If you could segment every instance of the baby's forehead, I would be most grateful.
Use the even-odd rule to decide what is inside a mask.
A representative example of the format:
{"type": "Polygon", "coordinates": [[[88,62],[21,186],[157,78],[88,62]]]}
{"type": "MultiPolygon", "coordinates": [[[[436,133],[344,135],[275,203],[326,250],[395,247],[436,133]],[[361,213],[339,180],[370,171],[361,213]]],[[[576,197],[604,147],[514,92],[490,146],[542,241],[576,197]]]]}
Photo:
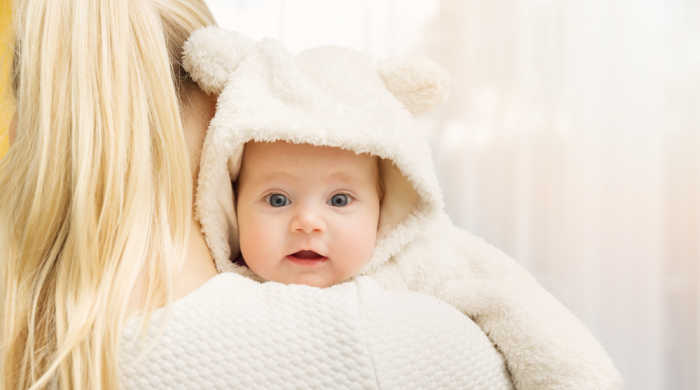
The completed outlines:
{"type": "Polygon", "coordinates": [[[322,180],[330,182],[346,182],[351,183],[365,181],[372,178],[371,172],[365,171],[353,171],[345,169],[316,169],[312,172],[308,170],[298,169],[294,167],[284,167],[286,168],[272,169],[251,168],[253,174],[258,181],[286,181],[295,182],[313,180],[322,180]]]}
{"type": "Polygon", "coordinates": [[[341,181],[363,181],[376,179],[378,166],[378,157],[368,154],[360,154],[337,147],[319,146],[308,144],[296,144],[284,142],[265,143],[257,142],[250,142],[245,145],[242,164],[242,170],[247,175],[253,176],[258,180],[278,180],[285,179],[296,180],[312,178],[341,181]]]}
{"type": "Polygon", "coordinates": [[[349,170],[366,167],[376,164],[378,157],[365,153],[359,153],[338,147],[313,145],[305,143],[300,144],[279,141],[275,142],[249,142],[245,144],[243,155],[243,163],[250,162],[250,167],[271,168],[279,168],[284,162],[284,167],[292,168],[297,167],[334,168],[349,170]]]}

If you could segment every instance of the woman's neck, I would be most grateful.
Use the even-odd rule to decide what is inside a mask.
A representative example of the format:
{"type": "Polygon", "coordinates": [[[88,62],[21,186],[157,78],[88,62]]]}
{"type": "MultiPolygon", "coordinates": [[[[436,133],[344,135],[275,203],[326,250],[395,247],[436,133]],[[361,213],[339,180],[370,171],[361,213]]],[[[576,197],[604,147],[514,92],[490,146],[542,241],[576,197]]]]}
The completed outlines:
{"type": "MultiPolygon", "coordinates": [[[[178,299],[183,297],[202,285],[217,274],[213,258],[206,243],[200,224],[193,215],[191,222],[189,239],[186,245],[186,254],[182,269],[174,275],[173,298],[178,299]]],[[[183,130],[189,150],[192,169],[193,191],[197,188],[197,177],[202,145],[210,121],[214,114],[216,106],[216,96],[209,96],[197,88],[193,88],[188,94],[188,99],[183,108],[183,130]]],[[[142,283],[138,283],[130,305],[130,313],[142,310],[145,304],[145,279],[142,283]]]]}
{"type": "MultiPolygon", "coordinates": [[[[195,86],[188,94],[188,102],[183,108],[183,127],[190,154],[193,182],[193,192],[197,187],[197,179],[202,145],[211,119],[214,115],[216,107],[216,96],[209,96],[195,86]]],[[[187,245],[187,254],[182,271],[175,275],[175,299],[181,298],[203,284],[217,273],[213,258],[206,243],[199,223],[193,215],[190,235],[187,245]]],[[[193,201],[195,197],[193,193],[193,201]]]]}

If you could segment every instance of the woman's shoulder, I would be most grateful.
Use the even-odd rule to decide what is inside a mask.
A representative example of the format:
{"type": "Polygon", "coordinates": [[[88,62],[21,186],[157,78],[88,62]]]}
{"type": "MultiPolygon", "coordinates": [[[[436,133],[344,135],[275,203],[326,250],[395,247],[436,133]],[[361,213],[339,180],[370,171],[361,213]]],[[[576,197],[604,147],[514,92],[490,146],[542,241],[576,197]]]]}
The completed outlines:
{"type": "Polygon", "coordinates": [[[138,343],[135,322],[126,328],[121,341],[120,364],[125,388],[325,388],[342,387],[377,388],[371,357],[361,336],[355,288],[352,283],[322,289],[299,285],[285,285],[273,282],[259,283],[237,274],[223,273],[216,276],[190,294],[168,306],[169,311],[157,310],[155,318],[163,315],[167,322],[161,327],[149,331],[144,343],[138,343]]]}
{"type": "Polygon", "coordinates": [[[340,387],[351,384],[360,388],[507,388],[507,374],[500,356],[477,326],[452,307],[432,297],[407,291],[388,291],[369,278],[362,277],[324,289],[300,285],[286,285],[274,282],[259,283],[237,274],[222,272],[191,293],[168,306],[169,312],[159,308],[154,314],[156,322],[162,315],[171,314],[164,326],[150,333],[145,346],[137,342],[138,329],[135,320],[126,328],[121,341],[120,363],[126,388],[178,387],[277,388],[317,388],[340,387]]]}
{"type": "MultiPolygon", "coordinates": [[[[151,315],[156,320],[169,316],[169,327],[197,327],[201,324],[211,327],[219,326],[225,317],[240,318],[243,313],[248,321],[265,321],[280,313],[290,313],[295,318],[319,317],[325,315],[345,316],[351,319],[350,313],[356,313],[357,299],[356,287],[354,283],[345,283],[324,289],[302,285],[287,285],[275,282],[259,282],[233,272],[226,272],[217,274],[192,292],[162,308],[156,309],[151,315]]],[[[127,330],[131,330],[145,316],[133,316],[127,323],[127,330]]]]}
{"type": "Polygon", "coordinates": [[[366,323],[363,327],[367,332],[367,340],[375,360],[377,373],[383,388],[510,389],[511,385],[503,358],[480,328],[468,317],[450,305],[431,296],[406,290],[385,290],[369,277],[358,278],[358,289],[366,323]]]}
{"type": "Polygon", "coordinates": [[[427,311],[434,315],[441,317],[447,317],[460,318],[464,315],[452,306],[440,300],[433,296],[401,288],[386,288],[369,276],[356,277],[359,298],[375,310],[384,311],[388,309],[420,320],[426,318],[423,316],[415,316],[416,312],[421,311],[427,311]]]}
{"type": "Polygon", "coordinates": [[[404,289],[386,289],[371,277],[365,276],[357,278],[358,295],[364,310],[369,317],[378,322],[387,321],[395,322],[399,319],[403,320],[405,326],[409,325],[420,328],[424,327],[431,333],[450,330],[460,332],[466,329],[470,333],[487,338],[478,326],[467,316],[449,304],[433,296],[404,289]]]}

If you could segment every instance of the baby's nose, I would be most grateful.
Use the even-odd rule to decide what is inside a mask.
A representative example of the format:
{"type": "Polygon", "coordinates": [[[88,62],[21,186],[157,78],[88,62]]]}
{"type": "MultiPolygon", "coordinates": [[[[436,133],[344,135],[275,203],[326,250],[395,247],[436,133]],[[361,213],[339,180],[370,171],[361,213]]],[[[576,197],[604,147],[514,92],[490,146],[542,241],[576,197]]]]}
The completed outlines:
{"type": "Polygon", "coordinates": [[[309,234],[315,232],[322,232],[326,230],[326,225],[324,220],[320,214],[317,211],[310,208],[306,208],[301,210],[296,214],[291,223],[291,228],[292,232],[300,232],[309,234]]]}

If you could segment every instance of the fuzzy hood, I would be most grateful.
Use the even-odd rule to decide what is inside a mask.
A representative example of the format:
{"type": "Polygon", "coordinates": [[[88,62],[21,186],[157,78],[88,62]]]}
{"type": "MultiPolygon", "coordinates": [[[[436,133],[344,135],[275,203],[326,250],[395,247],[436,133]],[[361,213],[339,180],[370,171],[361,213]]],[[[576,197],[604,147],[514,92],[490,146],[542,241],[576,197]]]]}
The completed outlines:
{"type": "Polygon", "coordinates": [[[232,271],[255,277],[248,269],[231,262],[239,253],[232,184],[238,177],[244,145],[248,141],[266,142],[283,141],[341,148],[358,153],[367,153],[381,158],[380,169],[384,187],[377,241],[373,256],[360,274],[370,273],[396,255],[440,213],[443,203],[426,136],[414,118],[444,100],[447,94],[447,76],[437,65],[424,58],[396,58],[378,63],[357,51],[336,47],[319,47],[293,55],[276,40],[266,39],[256,42],[240,34],[215,27],[207,27],[194,32],[184,46],[184,67],[205,92],[219,95],[215,115],[210,123],[203,146],[195,207],[195,211],[219,271],[232,271]]]}

